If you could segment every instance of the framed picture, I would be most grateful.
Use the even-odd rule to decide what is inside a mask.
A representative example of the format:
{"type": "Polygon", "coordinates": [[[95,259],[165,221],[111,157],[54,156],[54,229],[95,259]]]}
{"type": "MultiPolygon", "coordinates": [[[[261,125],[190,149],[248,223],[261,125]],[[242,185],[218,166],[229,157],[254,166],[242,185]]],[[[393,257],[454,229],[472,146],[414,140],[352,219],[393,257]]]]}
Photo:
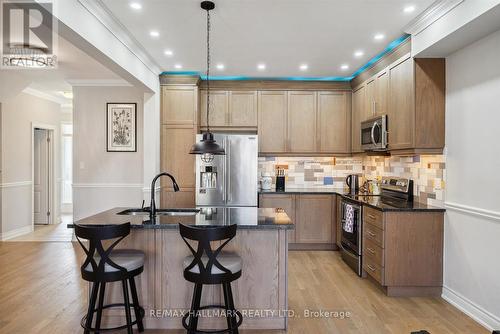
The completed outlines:
{"type": "Polygon", "coordinates": [[[107,103],[106,128],[106,138],[107,152],[137,152],[136,144],[137,144],[136,132],[137,120],[136,122],[137,104],[135,103],[107,103]]]}

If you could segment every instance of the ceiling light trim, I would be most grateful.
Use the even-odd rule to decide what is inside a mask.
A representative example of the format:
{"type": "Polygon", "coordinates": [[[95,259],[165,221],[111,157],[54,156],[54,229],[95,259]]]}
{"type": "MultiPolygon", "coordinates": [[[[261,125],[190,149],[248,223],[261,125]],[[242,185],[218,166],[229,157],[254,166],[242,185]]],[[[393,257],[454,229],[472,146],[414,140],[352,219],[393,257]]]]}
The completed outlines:
{"type": "Polygon", "coordinates": [[[463,2],[465,0],[438,0],[420,14],[403,28],[404,32],[409,34],[415,36],[417,35],[463,2]]]}
{"type": "MultiPolygon", "coordinates": [[[[325,81],[329,82],[333,81],[337,81],[341,82],[350,81],[362,73],[370,68],[383,57],[391,52],[409,39],[411,36],[407,34],[402,35],[402,36],[388,44],[388,45],[381,53],[370,59],[367,63],[362,66],[350,76],[337,76],[315,77],[290,76],[286,77],[265,77],[256,76],[258,77],[248,76],[210,76],[210,80],[219,81],[226,81],[230,80],[235,81],[268,80],[281,81],[325,81]]],[[[203,80],[207,79],[205,75],[197,71],[165,71],[160,74],[163,75],[179,75],[198,76],[203,80]]]]}
{"type": "Polygon", "coordinates": [[[104,27],[109,31],[135,56],[155,75],[161,71],[161,67],[150,55],[142,45],[121,22],[101,0],[77,0],[85,9],[99,20],[104,27]]]}

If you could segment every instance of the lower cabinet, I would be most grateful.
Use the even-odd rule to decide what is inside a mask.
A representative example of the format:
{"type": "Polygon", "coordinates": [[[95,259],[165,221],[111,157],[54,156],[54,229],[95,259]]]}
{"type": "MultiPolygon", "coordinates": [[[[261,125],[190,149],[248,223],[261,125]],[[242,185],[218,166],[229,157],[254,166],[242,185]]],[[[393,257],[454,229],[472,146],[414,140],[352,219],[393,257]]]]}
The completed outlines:
{"type": "Polygon", "coordinates": [[[161,197],[161,208],[191,208],[195,207],[195,189],[185,188],[181,188],[179,192],[175,192],[171,189],[162,188],[161,197]]]}
{"type": "Polygon", "coordinates": [[[310,194],[297,194],[299,195],[270,193],[271,194],[261,194],[259,197],[259,207],[266,208],[283,208],[295,224],[295,229],[289,233],[289,237],[290,249],[336,249],[336,236],[337,232],[336,219],[336,195],[310,194]]]}
{"type": "Polygon", "coordinates": [[[442,261],[443,255],[443,226],[444,216],[442,212],[384,212],[363,206],[363,271],[383,287],[388,296],[441,296],[443,267],[442,261]]]}

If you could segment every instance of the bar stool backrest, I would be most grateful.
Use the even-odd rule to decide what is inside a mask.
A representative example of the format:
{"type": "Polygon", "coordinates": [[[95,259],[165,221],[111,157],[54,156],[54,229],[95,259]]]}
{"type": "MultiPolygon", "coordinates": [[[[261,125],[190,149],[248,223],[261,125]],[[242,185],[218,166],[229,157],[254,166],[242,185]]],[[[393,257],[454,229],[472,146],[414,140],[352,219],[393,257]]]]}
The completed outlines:
{"type": "MultiPolygon", "coordinates": [[[[233,239],[236,234],[237,228],[236,224],[225,226],[210,226],[196,227],[179,224],[180,233],[184,241],[190,250],[194,258],[190,265],[184,269],[184,273],[185,277],[197,277],[196,281],[206,283],[217,283],[221,280],[232,279],[234,275],[230,270],[222,265],[217,259],[217,257],[225,246],[233,239]],[[212,249],[211,242],[225,240],[219,247],[212,249]],[[199,269],[200,274],[193,274],[189,271],[197,265],[199,269]],[[224,273],[221,274],[212,274],[213,265],[224,273]],[[197,241],[196,251],[187,240],[197,241]],[[208,259],[205,265],[202,258],[205,254],[208,259]]],[[[242,273],[236,273],[239,275],[242,273]]]]}
{"type": "Polygon", "coordinates": [[[97,226],[83,225],[75,224],[75,232],[76,238],[86,254],[86,258],[81,267],[82,277],[87,280],[93,281],[110,280],[115,276],[120,278],[127,274],[127,269],[120,266],[111,260],[109,256],[111,252],[121,240],[130,234],[130,222],[118,225],[101,225],[97,226]],[[118,270],[110,273],[105,273],[105,266],[106,264],[118,270]],[[103,246],[103,241],[115,239],[108,247],[103,246]],[[81,239],[88,240],[88,247],[85,246],[81,239]],[[90,263],[92,271],[88,270],[87,267],[90,263]],[[100,260],[97,264],[96,258],[100,260]]]}

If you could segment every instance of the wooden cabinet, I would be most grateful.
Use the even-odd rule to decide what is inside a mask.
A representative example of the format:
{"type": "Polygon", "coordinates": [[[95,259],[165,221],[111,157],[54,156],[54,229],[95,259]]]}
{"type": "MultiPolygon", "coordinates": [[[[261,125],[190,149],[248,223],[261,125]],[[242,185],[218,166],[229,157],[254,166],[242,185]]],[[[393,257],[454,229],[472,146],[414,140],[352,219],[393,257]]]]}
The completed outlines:
{"type": "Polygon", "coordinates": [[[337,247],[341,248],[342,228],[342,213],[340,197],[336,195],[335,197],[336,217],[336,225],[335,223],[336,231],[336,243],[337,247]]]}
{"type": "MultiPolygon", "coordinates": [[[[210,127],[219,130],[227,129],[232,130],[256,129],[257,125],[257,91],[234,91],[210,90],[210,127]]],[[[201,91],[200,124],[202,128],[206,128],[207,124],[206,117],[206,109],[207,91],[201,91]]]]}
{"type": "Polygon", "coordinates": [[[197,120],[197,106],[196,108],[197,100],[197,91],[192,89],[192,87],[175,86],[169,89],[163,88],[161,97],[162,111],[162,116],[163,124],[175,125],[182,124],[195,124],[197,120]]]}
{"type": "Polygon", "coordinates": [[[289,237],[290,249],[330,250],[337,249],[336,245],[337,225],[336,195],[322,194],[301,194],[297,195],[273,193],[267,193],[259,195],[259,207],[266,208],[283,208],[296,227],[293,231],[289,231],[289,237]]]}
{"type": "MultiPolygon", "coordinates": [[[[214,91],[210,90],[210,115],[209,124],[211,128],[225,127],[229,125],[229,91],[214,91]]],[[[200,116],[200,127],[207,127],[207,91],[201,91],[200,116]]]]}
{"type": "Polygon", "coordinates": [[[364,273],[370,276],[381,285],[389,296],[416,296],[441,295],[443,266],[442,260],[443,252],[443,232],[444,216],[442,212],[382,212],[363,205],[363,267],[364,273]]]}
{"type": "Polygon", "coordinates": [[[177,193],[170,189],[163,189],[161,195],[161,208],[191,208],[195,207],[195,189],[181,189],[177,193]]]}
{"type": "Polygon", "coordinates": [[[229,94],[229,125],[233,127],[249,127],[253,128],[257,127],[257,91],[230,91],[229,94]]]}
{"type": "Polygon", "coordinates": [[[382,115],[388,115],[388,147],[391,155],[440,154],[444,148],[445,140],[445,59],[413,59],[410,54],[406,54],[375,74],[364,82],[360,83],[353,89],[352,126],[352,153],[362,152],[359,142],[360,138],[360,123],[364,120],[382,115]]]}
{"type": "MultiPolygon", "coordinates": [[[[280,208],[284,209],[287,214],[294,224],[296,222],[295,215],[295,195],[279,194],[266,194],[259,196],[259,207],[264,208],[280,208]]],[[[288,236],[288,243],[296,243],[295,234],[295,229],[289,231],[288,236]]]]}
{"type": "Polygon", "coordinates": [[[350,101],[351,95],[344,92],[318,92],[317,98],[318,102],[317,131],[318,139],[319,152],[326,153],[349,153],[351,149],[351,124],[350,101]]]}
{"type": "Polygon", "coordinates": [[[322,243],[329,244],[334,243],[333,215],[332,196],[330,195],[298,195],[296,217],[297,224],[296,229],[296,241],[299,243],[322,243]]]}
{"type": "Polygon", "coordinates": [[[287,129],[287,91],[261,91],[258,95],[258,124],[259,146],[259,153],[286,153],[287,129]]]}
{"type": "Polygon", "coordinates": [[[290,91],[288,97],[288,151],[292,153],[309,153],[316,152],[316,145],[317,141],[316,130],[316,125],[317,121],[316,116],[316,93],[307,91],[290,91]]]}
{"type": "Polygon", "coordinates": [[[361,123],[363,116],[363,112],[365,107],[366,97],[365,99],[366,88],[363,84],[353,91],[352,98],[352,152],[357,153],[362,152],[361,145],[361,123]]]}
{"type": "MultiPolygon", "coordinates": [[[[191,147],[196,140],[196,129],[192,127],[190,128],[170,128],[166,126],[162,126],[161,143],[161,152],[162,170],[167,171],[173,175],[181,188],[193,188],[196,186],[195,179],[195,156],[189,153],[191,147]]],[[[172,187],[171,181],[167,178],[162,178],[161,180],[162,186],[170,188],[172,187]]]]}

